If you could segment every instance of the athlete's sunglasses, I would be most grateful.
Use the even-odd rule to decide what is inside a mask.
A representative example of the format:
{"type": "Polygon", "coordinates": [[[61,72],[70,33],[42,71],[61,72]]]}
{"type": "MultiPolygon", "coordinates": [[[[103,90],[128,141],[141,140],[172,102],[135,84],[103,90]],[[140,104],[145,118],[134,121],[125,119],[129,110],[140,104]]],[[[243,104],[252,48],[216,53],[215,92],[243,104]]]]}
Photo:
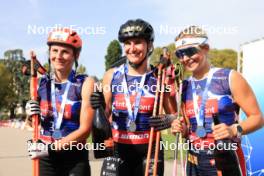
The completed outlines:
{"type": "Polygon", "coordinates": [[[177,50],[175,53],[176,57],[180,59],[183,59],[184,56],[191,57],[199,52],[199,49],[196,47],[187,47],[189,48],[181,49],[177,50]]]}

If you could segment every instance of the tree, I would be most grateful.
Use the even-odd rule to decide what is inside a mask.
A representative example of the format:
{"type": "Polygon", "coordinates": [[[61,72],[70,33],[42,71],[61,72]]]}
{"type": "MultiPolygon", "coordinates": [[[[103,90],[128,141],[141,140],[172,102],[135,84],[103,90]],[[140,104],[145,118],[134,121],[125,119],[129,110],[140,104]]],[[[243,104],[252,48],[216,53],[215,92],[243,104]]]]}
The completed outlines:
{"type": "Polygon", "coordinates": [[[118,41],[117,40],[113,40],[108,46],[107,51],[107,53],[105,57],[105,69],[106,71],[110,68],[117,62],[121,59],[122,53],[122,49],[118,41]]]}
{"type": "Polygon", "coordinates": [[[0,63],[0,94],[1,99],[0,104],[0,110],[4,108],[9,97],[13,95],[13,92],[11,88],[10,90],[10,84],[12,81],[12,76],[10,72],[8,70],[3,63],[0,63]]]}
{"type": "MultiPolygon", "coordinates": [[[[151,56],[150,63],[151,64],[154,66],[156,66],[159,62],[161,54],[163,54],[163,47],[158,47],[156,48],[155,48],[151,56]]],[[[169,53],[170,53],[171,57],[171,62],[174,64],[179,63],[179,59],[176,57],[175,53],[176,47],[175,49],[175,45],[176,44],[172,43],[165,46],[163,46],[167,48],[169,53]]],[[[187,77],[192,73],[184,71],[186,72],[184,72],[184,77],[187,77]]]]}
{"type": "Polygon", "coordinates": [[[49,63],[48,62],[43,65],[43,67],[47,70],[45,71],[49,72],[49,63]]]}
{"type": "Polygon", "coordinates": [[[224,49],[220,50],[216,49],[211,49],[208,56],[211,63],[213,65],[217,67],[220,67],[234,69],[236,70],[237,66],[237,52],[231,49],[224,49]]]}
{"type": "MultiPolygon", "coordinates": [[[[1,108],[6,110],[9,109],[10,114],[10,118],[12,118],[16,117],[15,113],[15,109],[20,106],[24,107],[27,99],[29,98],[29,79],[22,74],[22,65],[25,61],[25,59],[23,56],[23,50],[19,49],[14,49],[16,50],[6,50],[4,54],[5,60],[2,60],[2,64],[4,65],[5,69],[3,73],[6,75],[7,82],[3,83],[3,84],[7,83],[8,85],[8,90],[5,90],[1,91],[5,95],[1,95],[6,98],[2,100],[1,104],[1,108]]],[[[2,82],[1,85],[2,87],[2,82]]]]}
{"type": "MultiPolygon", "coordinates": [[[[237,52],[231,49],[221,49],[223,50],[215,49],[211,49],[208,54],[208,58],[213,66],[225,68],[236,69],[237,67],[237,52]]],[[[158,48],[155,48],[151,56],[150,64],[151,63],[153,65],[157,65],[159,61],[161,55],[163,51],[161,47],[156,47],[158,48]]],[[[174,63],[179,62],[174,53],[175,53],[175,45],[176,44],[172,43],[166,46],[168,49],[169,53],[171,53],[172,62],[174,63]]],[[[185,72],[185,76],[188,76],[192,74],[190,73],[185,72]]]]}
{"type": "Polygon", "coordinates": [[[78,68],[77,71],[78,74],[85,74],[86,72],[86,67],[85,66],[81,64],[78,68]]]}
{"type": "Polygon", "coordinates": [[[8,50],[4,52],[4,56],[6,60],[25,60],[23,57],[23,50],[21,49],[16,49],[14,50],[8,50]]]}
{"type": "Polygon", "coordinates": [[[4,108],[9,109],[10,113],[10,118],[14,118],[16,116],[15,113],[15,109],[19,103],[24,109],[27,100],[29,99],[29,77],[26,76],[22,74],[22,65],[24,61],[22,60],[4,60],[4,62],[6,69],[6,73],[10,74],[11,75],[11,79],[8,85],[8,86],[10,90],[11,91],[7,92],[7,97],[2,108],[4,108]]]}
{"type": "MultiPolygon", "coordinates": [[[[160,59],[160,57],[163,52],[163,47],[158,47],[156,48],[155,48],[151,56],[150,63],[150,64],[155,65],[157,65],[160,59]]],[[[175,51],[175,45],[176,44],[172,43],[170,44],[166,46],[165,46],[168,50],[169,54],[170,52],[171,58],[172,63],[177,63],[178,61],[178,60],[175,55],[174,53],[175,51]]]]}

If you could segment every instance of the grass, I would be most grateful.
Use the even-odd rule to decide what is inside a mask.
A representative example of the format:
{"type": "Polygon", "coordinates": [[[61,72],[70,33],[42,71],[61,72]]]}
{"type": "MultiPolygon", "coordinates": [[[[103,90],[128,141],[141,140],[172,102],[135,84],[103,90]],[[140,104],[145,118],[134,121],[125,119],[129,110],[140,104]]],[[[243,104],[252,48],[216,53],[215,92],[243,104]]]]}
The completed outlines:
{"type": "MultiPolygon", "coordinates": [[[[173,143],[175,143],[175,136],[171,134],[162,134],[162,140],[164,145],[167,146],[173,146],[173,143]]],[[[169,148],[171,147],[168,147],[168,149],[164,147],[164,159],[167,160],[173,160],[174,158],[174,151],[169,148]]]]}
{"type": "MultiPolygon", "coordinates": [[[[164,145],[163,144],[164,148],[163,146],[164,152],[164,160],[173,160],[174,158],[174,152],[176,147],[175,140],[176,139],[175,135],[171,134],[169,134],[163,133],[162,136],[163,143],[164,145]]],[[[183,150],[183,157],[185,158],[186,153],[187,152],[183,150]]],[[[179,151],[178,158],[179,158],[180,153],[179,151]]]]}
{"type": "MultiPolygon", "coordinates": [[[[175,141],[175,135],[174,135],[167,131],[163,131],[162,134],[163,145],[164,153],[164,160],[173,160],[174,158],[175,141]]],[[[92,143],[92,139],[91,134],[87,140],[88,143],[92,143]]],[[[185,158],[186,152],[186,151],[183,151],[183,155],[185,158]]],[[[178,157],[179,159],[179,154],[178,157]]]]}
{"type": "Polygon", "coordinates": [[[87,139],[87,143],[92,143],[92,135],[91,133],[87,139]]]}

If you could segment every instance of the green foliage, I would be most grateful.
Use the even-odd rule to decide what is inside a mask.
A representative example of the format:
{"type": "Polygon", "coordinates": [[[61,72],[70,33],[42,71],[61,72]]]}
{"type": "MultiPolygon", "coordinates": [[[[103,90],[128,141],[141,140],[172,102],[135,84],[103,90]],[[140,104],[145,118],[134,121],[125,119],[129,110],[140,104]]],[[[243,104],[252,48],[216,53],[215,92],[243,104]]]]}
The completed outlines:
{"type": "MultiPolygon", "coordinates": [[[[150,64],[153,65],[157,65],[159,62],[161,54],[163,54],[163,47],[156,47],[153,52],[150,59],[150,64]]],[[[166,46],[164,46],[168,48],[168,52],[170,53],[171,57],[172,64],[173,63],[177,63],[178,61],[178,60],[175,55],[174,53],[175,51],[175,45],[176,44],[172,43],[170,44],[166,46]]]]}
{"type": "MultiPolygon", "coordinates": [[[[155,48],[151,56],[150,63],[152,65],[156,66],[159,62],[161,54],[163,54],[163,47],[159,47],[155,48]]],[[[164,47],[167,47],[168,51],[170,54],[172,63],[174,64],[179,63],[179,59],[175,56],[175,49],[176,51],[175,45],[176,44],[172,43],[164,47]]],[[[184,75],[184,77],[188,77],[191,73],[187,72],[185,72],[184,75]]]]}
{"type": "MultiPolygon", "coordinates": [[[[234,69],[238,68],[237,67],[237,52],[231,49],[224,49],[220,50],[216,49],[211,49],[208,54],[208,58],[212,65],[218,67],[234,69]]],[[[163,51],[161,47],[156,47],[151,55],[150,64],[155,65],[157,65],[159,61],[161,55],[163,51]]],[[[167,47],[170,54],[171,54],[172,62],[175,63],[179,62],[174,53],[175,53],[175,47],[174,43],[173,43],[166,46],[167,47]]],[[[191,75],[191,73],[187,72],[184,73],[185,77],[187,77],[191,75]]]]}
{"type": "Polygon", "coordinates": [[[1,111],[0,116],[0,120],[8,120],[9,118],[9,117],[8,113],[2,113],[1,111]]]}
{"type": "Polygon", "coordinates": [[[10,84],[12,81],[12,76],[8,69],[5,67],[4,63],[0,63],[0,94],[1,99],[0,104],[0,109],[3,109],[5,107],[6,103],[8,100],[8,98],[13,96],[14,92],[10,88],[10,84]]]}
{"type": "Polygon", "coordinates": [[[48,73],[49,71],[49,63],[45,63],[43,66],[46,70],[48,73]]]}
{"type": "MultiPolygon", "coordinates": [[[[3,79],[8,79],[7,84],[8,89],[3,91],[3,93],[6,98],[0,102],[4,104],[0,107],[4,109],[9,109],[11,116],[15,116],[14,111],[18,103],[24,107],[26,102],[29,98],[29,77],[22,74],[22,65],[24,61],[22,60],[4,60],[3,63],[5,68],[3,76],[0,77],[7,77],[3,79]]],[[[2,86],[2,82],[1,80],[1,84],[2,86]]]]}
{"type": "Polygon", "coordinates": [[[77,70],[77,73],[80,74],[86,74],[86,67],[85,66],[81,64],[81,66],[80,64],[77,70]]]}
{"type": "MultiPolygon", "coordinates": [[[[169,147],[167,148],[163,148],[164,150],[164,159],[167,160],[173,160],[174,158],[174,150],[176,146],[175,141],[176,138],[175,135],[174,135],[170,133],[171,134],[162,134],[162,141],[164,146],[162,147],[169,147]]],[[[184,159],[186,155],[186,151],[184,150],[183,150],[183,154],[184,158],[183,156],[184,159]]],[[[178,155],[178,160],[180,156],[180,155],[179,153],[178,155]]],[[[178,151],[179,152],[180,154],[180,151],[178,151]]]]}
{"type": "Polygon", "coordinates": [[[231,49],[224,49],[220,50],[216,49],[211,49],[209,52],[208,57],[210,61],[213,66],[226,68],[235,69],[237,68],[237,52],[231,49]]]}
{"type": "Polygon", "coordinates": [[[109,45],[107,49],[107,53],[105,57],[105,69],[106,71],[110,68],[117,62],[121,59],[122,51],[122,49],[118,41],[117,40],[113,40],[109,45]]]}
{"type": "Polygon", "coordinates": [[[4,55],[5,59],[10,60],[20,60],[23,56],[23,50],[19,49],[14,49],[16,50],[8,50],[4,52],[4,55]]]}

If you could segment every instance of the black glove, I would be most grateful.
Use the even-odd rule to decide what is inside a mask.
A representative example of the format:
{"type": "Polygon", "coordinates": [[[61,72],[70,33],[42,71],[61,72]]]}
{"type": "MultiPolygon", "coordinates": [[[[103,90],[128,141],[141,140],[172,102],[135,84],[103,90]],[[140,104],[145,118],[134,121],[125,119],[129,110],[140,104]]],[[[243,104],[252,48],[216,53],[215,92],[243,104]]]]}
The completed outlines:
{"type": "Polygon", "coordinates": [[[165,114],[167,115],[163,115],[153,116],[149,118],[149,123],[150,127],[154,127],[155,130],[158,131],[166,129],[171,127],[171,123],[177,118],[177,116],[172,114],[165,114]]]}
{"type": "Polygon", "coordinates": [[[104,96],[102,92],[93,92],[90,98],[90,102],[93,109],[96,109],[100,107],[101,105],[105,110],[106,103],[105,105],[105,100],[104,96]]]}
{"type": "Polygon", "coordinates": [[[152,65],[150,65],[150,68],[156,78],[158,75],[158,68],[156,66],[152,65]]]}

